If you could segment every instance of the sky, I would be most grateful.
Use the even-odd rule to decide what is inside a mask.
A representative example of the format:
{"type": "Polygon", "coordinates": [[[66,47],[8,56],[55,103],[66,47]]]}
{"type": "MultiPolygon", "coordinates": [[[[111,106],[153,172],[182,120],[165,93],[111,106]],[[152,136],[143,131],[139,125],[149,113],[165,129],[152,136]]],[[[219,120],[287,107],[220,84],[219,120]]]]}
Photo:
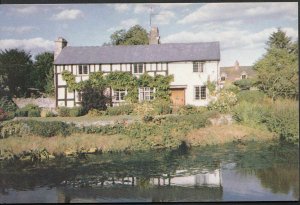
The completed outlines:
{"type": "Polygon", "coordinates": [[[115,31],[121,29],[128,29],[132,26],[138,24],[150,31],[150,12],[152,6],[152,26],[157,26],[159,30],[161,43],[186,43],[220,41],[221,57],[220,66],[232,66],[237,59],[241,66],[252,66],[265,52],[266,42],[271,34],[280,28],[294,41],[298,39],[298,2],[280,2],[274,3],[268,2],[253,2],[251,3],[179,3],[139,4],[135,3],[119,4],[46,4],[40,5],[36,4],[30,5],[0,5],[0,50],[15,48],[24,49],[34,56],[42,52],[54,50],[54,41],[59,37],[65,38],[70,46],[100,46],[110,41],[110,35],[115,31]]]}

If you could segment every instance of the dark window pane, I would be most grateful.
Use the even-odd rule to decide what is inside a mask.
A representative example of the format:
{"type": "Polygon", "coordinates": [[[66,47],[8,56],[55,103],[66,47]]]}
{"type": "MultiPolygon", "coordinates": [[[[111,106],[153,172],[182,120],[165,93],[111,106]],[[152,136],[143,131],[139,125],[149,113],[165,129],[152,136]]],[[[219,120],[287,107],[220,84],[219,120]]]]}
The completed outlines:
{"type": "Polygon", "coordinates": [[[201,86],[201,99],[206,99],[206,86],[201,86]]]}
{"type": "Polygon", "coordinates": [[[198,72],[198,62],[193,62],[193,72],[198,72]]]}
{"type": "Polygon", "coordinates": [[[84,68],[83,71],[84,74],[88,74],[88,67],[86,65],[82,68],[84,68]]]}
{"type": "Polygon", "coordinates": [[[195,87],[195,99],[198,100],[200,99],[200,89],[197,85],[197,87],[195,87]]]}
{"type": "Polygon", "coordinates": [[[79,66],[79,70],[78,73],[81,74],[82,74],[82,66],[79,66]]]}

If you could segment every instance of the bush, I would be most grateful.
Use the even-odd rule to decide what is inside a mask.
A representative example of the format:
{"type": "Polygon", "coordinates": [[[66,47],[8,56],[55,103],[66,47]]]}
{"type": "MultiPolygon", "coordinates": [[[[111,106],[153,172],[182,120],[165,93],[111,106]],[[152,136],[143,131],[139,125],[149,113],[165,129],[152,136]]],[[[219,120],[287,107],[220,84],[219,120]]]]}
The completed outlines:
{"type": "Polygon", "coordinates": [[[0,109],[0,121],[3,121],[7,119],[8,115],[1,107],[0,109]]]}
{"type": "Polygon", "coordinates": [[[12,100],[12,99],[7,96],[4,96],[0,98],[0,108],[1,108],[6,112],[15,112],[17,110],[17,106],[12,100]]]}
{"type": "Polygon", "coordinates": [[[165,100],[156,100],[153,102],[154,110],[155,114],[159,115],[170,114],[172,113],[172,109],[170,105],[170,102],[169,102],[165,100]]]}
{"type": "Polygon", "coordinates": [[[144,117],[143,115],[143,122],[147,122],[145,123],[153,121],[154,117],[153,119],[153,116],[149,115],[145,115],[144,117]]]}
{"type": "Polygon", "coordinates": [[[75,117],[82,116],[84,114],[83,109],[82,107],[75,107],[71,108],[65,107],[59,107],[58,110],[58,115],[61,117],[75,117]]]}
{"type": "Polygon", "coordinates": [[[223,90],[228,92],[232,92],[236,94],[239,92],[239,87],[238,87],[233,84],[228,84],[230,85],[226,85],[223,89],[223,90]]]}
{"type": "Polygon", "coordinates": [[[235,94],[236,93],[225,91],[221,91],[219,94],[218,98],[216,101],[212,102],[208,105],[208,109],[211,110],[215,110],[221,113],[227,113],[231,111],[233,107],[237,102],[237,98],[235,94]]]}
{"type": "Polygon", "coordinates": [[[10,121],[3,124],[0,127],[0,137],[2,138],[6,138],[11,136],[20,137],[29,134],[30,130],[29,126],[24,123],[20,121],[10,121]]]}
{"type": "Polygon", "coordinates": [[[15,116],[22,117],[40,117],[41,111],[41,107],[40,109],[38,105],[31,104],[27,104],[25,107],[21,108],[18,109],[15,114],[17,115],[15,116]]]}
{"type": "Polygon", "coordinates": [[[254,81],[251,79],[240,79],[242,80],[238,80],[232,83],[234,84],[234,85],[238,87],[242,90],[248,90],[254,85],[254,81]]]}
{"type": "Polygon", "coordinates": [[[266,97],[264,93],[257,90],[246,90],[248,91],[244,90],[246,91],[242,91],[237,94],[237,98],[238,102],[242,102],[243,101],[252,103],[256,102],[261,103],[266,97]]]}
{"type": "Polygon", "coordinates": [[[151,115],[155,115],[155,111],[153,103],[147,102],[141,102],[143,103],[138,103],[134,105],[134,108],[133,113],[139,115],[143,116],[148,114],[151,115]]]}
{"type": "Polygon", "coordinates": [[[106,115],[106,111],[99,110],[95,109],[92,109],[88,111],[87,115],[93,117],[106,115]]]}
{"type": "Polygon", "coordinates": [[[111,107],[108,107],[106,111],[107,115],[129,115],[133,113],[134,108],[132,104],[127,104],[123,105],[111,107]]]}
{"type": "Polygon", "coordinates": [[[55,117],[58,116],[54,113],[50,111],[47,111],[45,117],[55,117]]]}

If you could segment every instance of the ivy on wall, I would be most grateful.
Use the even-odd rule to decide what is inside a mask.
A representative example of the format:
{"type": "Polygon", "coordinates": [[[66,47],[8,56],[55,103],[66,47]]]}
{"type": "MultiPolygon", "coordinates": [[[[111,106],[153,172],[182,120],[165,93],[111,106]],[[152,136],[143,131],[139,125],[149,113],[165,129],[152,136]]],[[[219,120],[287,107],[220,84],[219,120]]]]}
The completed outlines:
{"type": "Polygon", "coordinates": [[[157,75],[153,77],[146,73],[145,73],[138,78],[132,75],[128,72],[124,72],[118,71],[112,72],[105,76],[104,76],[102,72],[97,72],[91,73],[88,80],[82,81],[76,84],[75,76],[71,72],[67,71],[63,71],[62,76],[66,82],[69,90],[74,91],[81,91],[90,87],[93,88],[101,88],[110,87],[115,90],[118,89],[126,89],[128,94],[124,97],[126,101],[134,103],[138,101],[138,87],[149,87],[157,89],[154,94],[156,99],[160,99],[168,101],[170,100],[170,83],[174,80],[173,75],[167,76],[157,75]]]}

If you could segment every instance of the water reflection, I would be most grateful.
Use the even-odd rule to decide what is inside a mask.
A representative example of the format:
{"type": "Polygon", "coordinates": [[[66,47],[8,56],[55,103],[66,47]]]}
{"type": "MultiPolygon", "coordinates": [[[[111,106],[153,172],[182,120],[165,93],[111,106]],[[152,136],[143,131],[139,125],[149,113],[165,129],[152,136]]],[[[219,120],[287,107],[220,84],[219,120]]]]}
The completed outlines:
{"type": "Polygon", "coordinates": [[[158,176],[148,177],[149,178],[129,176],[119,178],[114,176],[107,178],[98,176],[79,178],[73,181],[63,181],[61,186],[57,188],[58,192],[58,202],[66,203],[67,202],[85,202],[83,201],[94,199],[93,202],[120,201],[149,201],[153,202],[176,201],[208,201],[212,199],[216,201],[222,200],[222,178],[220,169],[210,171],[206,169],[191,169],[189,170],[177,170],[172,174],[162,174],[158,176]]]}
{"type": "MultiPolygon", "coordinates": [[[[298,156],[294,154],[289,155],[289,161],[283,160],[262,145],[255,144],[241,150],[237,147],[211,147],[181,151],[139,152],[128,154],[121,153],[115,154],[89,155],[85,159],[65,158],[35,165],[27,164],[30,162],[21,162],[17,164],[0,165],[0,203],[36,202],[132,202],[195,201],[199,202],[203,201],[280,200],[297,200],[299,196],[299,177],[298,156]],[[297,160],[291,162],[293,158],[297,160]]],[[[291,149],[285,149],[284,154],[291,151],[291,149]]]]}

